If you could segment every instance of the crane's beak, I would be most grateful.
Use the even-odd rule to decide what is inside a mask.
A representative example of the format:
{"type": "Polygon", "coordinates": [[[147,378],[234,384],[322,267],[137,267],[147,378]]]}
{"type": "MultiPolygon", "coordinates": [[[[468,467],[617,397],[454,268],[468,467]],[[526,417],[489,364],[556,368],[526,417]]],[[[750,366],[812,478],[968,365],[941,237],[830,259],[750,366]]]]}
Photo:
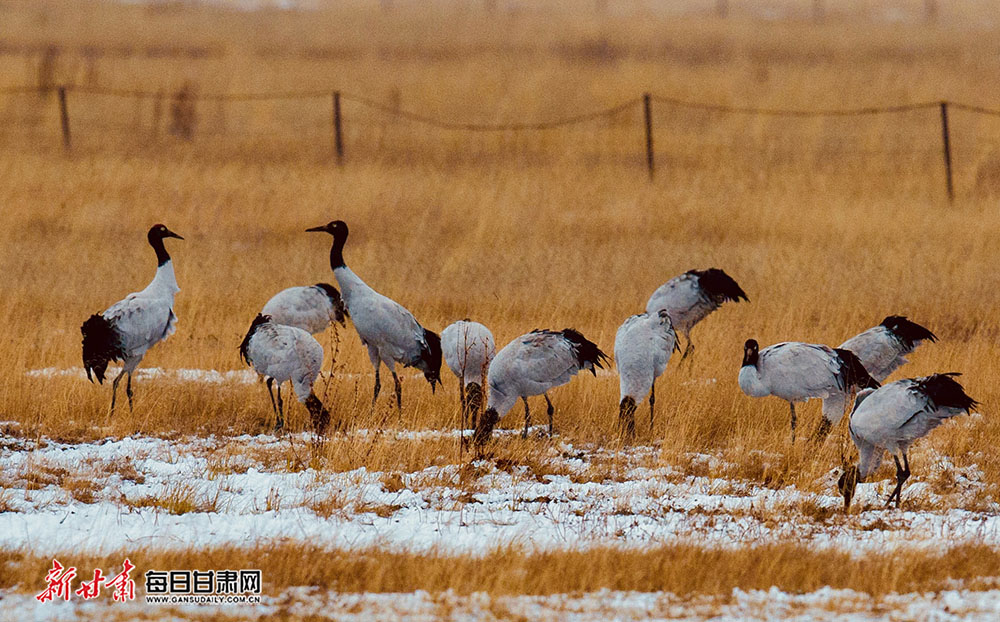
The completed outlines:
{"type": "Polygon", "coordinates": [[[304,231],[308,232],[328,232],[328,230],[327,225],[324,225],[320,226],[309,228],[304,231]]]}
{"type": "Polygon", "coordinates": [[[166,238],[174,238],[182,240],[184,240],[184,238],[178,234],[168,229],[166,233],[165,233],[163,237],[166,238]]]}

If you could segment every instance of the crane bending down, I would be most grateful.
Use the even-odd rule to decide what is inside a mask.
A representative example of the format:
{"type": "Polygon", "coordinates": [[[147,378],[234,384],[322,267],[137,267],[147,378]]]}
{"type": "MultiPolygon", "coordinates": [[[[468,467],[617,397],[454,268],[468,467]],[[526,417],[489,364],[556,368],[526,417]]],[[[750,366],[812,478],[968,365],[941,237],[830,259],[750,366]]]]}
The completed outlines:
{"type": "Polygon", "coordinates": [[[720,269],[711,268],[703,271],[692,270],[673,278],[655,290],[646,305],[646,311],[651,314],[663,309],[668,312],[675,330],[681,333],[687,341],[681,360],[686,359],[695,349],[690,335],[695,326],[727,301],[737,302],[741,299],[748,302],[747,295],[734,279],[720,269]]]}
{"type": "Polygon", "coordinates": [[[481,446],[488,442],[497,423],[520,398],[525,405],[525,425],[522,437],[527,438],[530,415],[527,397],[543,394],[546,400],[550,437],[553,432],[554,408],[547,394],[548,390],[566,384],[581,370],[589,370],[596,376],[595,368],[602,368],[610,360],[597,346],[571,327],[560,331],[536,330],[516,338],[496,354],[490,365],[488,374],[489,390],[487,409],[479,421],[474,439],[476,445],[481,446]]]}
{"type": "Polygon", "coordinates": [[[909,446],[949,418],[964,413],[968,413],[978,404],[953,377],[961,375],[953,372],[897,381],[875,390],[867,389],[859,393],[849,423],[850,435],[859,452],[859,463],[846,467],[838,482],[838,490],[844,498],[845,510],[849,510],[857,484],[866,480],[879,466],[886,450],[892,455],[896,466],[896,485],[886,503],[887,508],[895,498],[897,509],[900,504],[902,487],[910,475],[907,453],[909,446]]]}
{"type": "Polygon", "coordinates": [[[299,328],[275,323],[269,315],[257,314],[240,346],[240,357],[257,372],[265,377],[276,419],[275,432],[284,427],[284,409],[281,393],[281,384],[290,381],[298,400],[305,405],[311,416],[314,429],[319,435],[324,433],[330,421],[330,414],[313,391],[313,386],[322,366],[323,350],[319,342],[306,331],[299,328]],[[277,383],[277,403],[271,385],[277,383]]]}
{"type": "Polygon", "coordinates": [[[264,305],[261,314],[270,316],[273,323],[300,328],[313,335],[321,333],[335,322],[345,327],[346,310],[339,291],[328,283],[318,283],[311,286],[298,286],[285,289],[277,293],[264,305]]]}
{"type": "Polygon", "coordinates": [[[377,292],[360,279],[346,264],[343,257],[343,251],[349,232],[347,224],[338,220],[321,226],[310,228],[306,232],[323,232],[334,236],[330,254],[330,264],[339,285],[345,305],[363,345],[367,348],[370,360],[375,370],[375,381],[372,404],[373,408],[380,392],[380,365],[384,364],[391,372],[395,387],[397,406],[401,411],[401,384],[395,369],[396,364],[421,369],[433,392],[436,384],[440,384],[440,369],[442,361],[441,338],[435,333],[422,327],[410,312],[398,303],[377,292]]]}
{"type": "Polygon", "coordinates": [[[488,367],[495,354],[495,342],[491,332],[484,324],[465,319],[453,323],[442,331],[441,338],[444,361],[459,380],[459,387],[463,430],[469,417],[473,428],[477,426],[478,416],[483,406],[483,388],[488,372],[488,367]]]}
{"type": "Polygon", "coordinates": [[[657,312],[634,315],[625,320],[616,333],[614,356],[620,379],[620,399],[619,422],[624,436],[631,438],[635,431],[634,415],[638,405],[649,394],[650,418],[650,430],[654,424],[655,382],[664,372],[674,350],[679,350],[677,337],[667,311],[662,309],[657,312]]]}
{"type": "Polygon", "coordinates": [[[177,318],[173,311],[174,296],[179,291],[171,259],[163,244],[165,238],[184,239],[161,224],[155,224],[147,233],[147,241],[156,253],[157,268],[154,278],[144,290],[129,295],[100,313],[92,315],[81,325],[83,363],[90,381],[95,377],[102,385],[108,364],[112,361],[122,361],[123,368],[113,381],[111,407],[114,412],[117,388],[122,377],[127,373],[126,393],[131,411],[133,402],[132,375],[148,349],[175,333],[177,318]]]}
{"type": "Polygon", "coordinates": [[[840,347],[854,352],[871,375],[880,382],[884,381],[892,372],[909,361],[904,357],[911,353],[925,340],[936,342],[938,338],[930,330],[909,320],[904,316],[887,316],[880,325],[869,329],[845,341],[840,347]]]}
{"type": "Polygon", "coordinates": [[[821,397],[823,418],[816,433],[817,440],[822,440],[830,430],[844,415],[849,394],[856,389],[877,388],[880,384],[870,376],[855,354],[848,350],[830,348],[824,345],[795,342],[782,342],[760,350],[756,340],[750,339],[745,342],[743,363],[738,376],[739,387],[747,395],[753,397],[775,396],[787,401],[790,407],[792,438],[794,442],[796,425],[795,403],[821,397]]]}

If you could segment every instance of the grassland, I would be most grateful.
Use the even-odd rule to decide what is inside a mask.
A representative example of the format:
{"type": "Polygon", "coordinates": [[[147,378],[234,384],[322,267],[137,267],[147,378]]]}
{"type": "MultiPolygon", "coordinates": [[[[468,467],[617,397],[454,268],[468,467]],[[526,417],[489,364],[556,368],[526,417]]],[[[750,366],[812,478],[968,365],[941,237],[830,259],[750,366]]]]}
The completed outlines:
{"type": "MultiPolygon", "coordinates": [[[[767,478],[808,489],[841,460],[842,434],[819,448],[789,444],[786,406],[774,400],[750,400],[734,382],[745,338],[766,343],[789,339],[835,344],[891,314],[904,314],[932,328],[942,340],[917,352],[905,375],[957,370],[985,416],[953,422],[924,442],[962,467],[977,464],[987,485],[980,503],[993,502],[1000,479],[997,420],[1000,283],[997,248],[1000,120],[963,113],[953,114],[957,195],[954,205],[945,199],[937,111],[853,118],[791,119],[722,115],[656,106],[657,178],[646,181],[640,110],[568,129],[533,133],[477,134],[441,131],[345,105],[347,163],[338,169],[331,154],[329,98],[276,102],[199,102],[193,140],[169,134],[170,115],[148,98],[137,101],[70,92],[74,149],[62,153],[54,97],[0,95],[0,269],[5,287],[0,302],[0,419],[18,422],[17,435],[74,442],[134,434],[160,436],[257,434],[269,427],[270,408],[262,386],[138,383],[135,412],[107,416],[108,391],[74,378],[25,376],[31,369],[79,366],[79,324],[90,314],[146,284],[155,263],[142,234],[160,220],[187,239],[169,245],[178,270],[178,333],[148,354],[144,366],[237,370],[237,345],[254,314],[271,294],[285,286],[330,280],[327,239],[302,231],[337,217],[351,224],[346,260],[369,284],[408,307],[430,329],[467,316],[489,325],[500,344],[534,328],[575,326],[610,353],[616,328],[663,281],[690,268],[723,267],[743,285],[752,302],[727,306],[695,330],[696,359],[689,368],[670,367],[658,390],[658,418],[652,432],[640,425],[640,442],[658,444],[660,464],[685,465],[690,451],[719,454],[739,466],[731,477],[763,478],[756,451],[788,456],[767,478]]],[[[4,2],[0,85],[63,84],[165,92],[164,103],[183,86],[213,94],[341,89],[444,120],[492,123],[544,120],[606,107],[649,91],[696,101],[800,109],[876,106],[946,99],[990,106],[1000,91],[995,25],[945,13],[937,23],[881,21],[862,11],[832,14],[819,25],[806,19],[761,20],[748,12],[723,21],[705,13],[602,15],[551,7],[493,15],[442,3],[382,12],[375,3],[353,2],[315,12],[235,12],[176,4],[144,6],[46,2],[4,2]],[[41,68],[49,45],[59,46],[49,68],[41,68]]],[[[708,582],[684,575],[657,588],[711,592],[731,584],[807,589],[828,579],[821,569],[838,567],[839,584],[878,593],[939,587],[946,578],[996,575],[995,550],[978,548],[941,565],[933,554],[896,560],[861,582],[860,568],[793,550],[746,549],[732,559],[697,550],[686,568],[710,562],[728,569],[708,582]],[[816,563],[787,566],[763,562],[796,558],[816,563]]],[[[377,576],[350,589],[463,589],[498,565],[497,590],[516,593],[527,575],[534,590],[646,589],[648,567],[669,568],[671,550],[623,561],[608,551],[543,561],[508,550],[498,560],[392,559],[399,570],[437,568],[424,582],[377,576]],[[542,579],[533,563],[555,579],[583,563],[592,570],[575,585],[542,579]]],[[[371,367],[350,326],[341,332],[335,370],[359,375],[330,382],[326,403],[357,427],[450,428],[457,422],[457,388],[453,378],[434,396],[418,377],[404,378],[404,412],[396,417],[387,398],[370,414],[371,367]]],[[[575,443],[612,444],[618,394],[615,376],[586,376],[553,393],[558,432],[575,443]]],[[[435,445],[401,453],[377,444],[339,453],[345,441],[327,446],[325,468],[417,469],[437,463],[444,449],[435,445]]],[[[545,442],[499,442],[495,454],[526,460],[545,442]]],[[[3,576],[34,575],[44,560],[13,554],[3,576]]],[[[279,586],[311,581],[336,586],[359,569],[345,566],[336,577],[279,576],[279,586]]],[[[293,411],[291,428],[306,426],[305,412],[293,411]]],[[[815,425],[819,407],[810,406],[804,424],[815,425]]],[[[302,551],[275,551],[295,561],[302,551]]]]}

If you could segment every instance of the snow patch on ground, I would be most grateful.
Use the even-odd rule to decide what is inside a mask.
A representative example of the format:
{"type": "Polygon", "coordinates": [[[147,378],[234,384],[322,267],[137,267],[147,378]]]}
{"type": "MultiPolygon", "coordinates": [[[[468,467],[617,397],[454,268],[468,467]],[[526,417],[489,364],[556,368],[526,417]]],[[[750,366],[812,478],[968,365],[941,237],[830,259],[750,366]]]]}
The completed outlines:
{"type": "MultiPolygon", "coordinates": [[[[862,511],[845,516],[834,488],[835,471],[825,475],[822,495],[789,487],[778,491],[752,482],[689,475],[670,465],[657,465],[654,447],[634,447],[610,469],[611,451],[556,442],[544,450],[544,469],[508,460],[445,464],[409,472],[347,471],[308,468],[309,434],[279,437],[268,435],[170,440],[138,436],[77,445],[0,436],[0,548],[44,554],[75,552],[106,553],[136,547],[188,549],[221,545],[259,546],[292,539],[330,548],[357,549],[376,546],[392,550],[482,554],[501,546],[520,546],[529,550],[580,549],[602,546],[637,548],[679,543],[728,548],[789,541],[861,554],[913,546],[933,550],[969,543],[1000,547],[1000,518],[997,503],[983,511],[962,510],[961,494],[978,486],[978,468],[956,469],[941,456],[926,465],[953,473],[959,494],[939,498],[922,479],[903,490],[910,507],[945,509],[881,510],[891,484],[888,480],[859,486],[855,502],[862,511]]],[[[456,438],[457,431],[380,432],[380,444],[441,436],[456,438]]],[[[696,453],[690,461],[720,466],[721,457],[696,453]]]]}

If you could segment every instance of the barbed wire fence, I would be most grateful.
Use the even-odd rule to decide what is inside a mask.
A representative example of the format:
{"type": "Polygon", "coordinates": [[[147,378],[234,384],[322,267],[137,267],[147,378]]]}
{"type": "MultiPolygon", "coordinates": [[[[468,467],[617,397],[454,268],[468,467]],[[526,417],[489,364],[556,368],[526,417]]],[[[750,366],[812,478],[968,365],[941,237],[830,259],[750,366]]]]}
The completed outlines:
{"type": "MultiPolygon", "coordinates": [[[[346,160],[344,133],[344,103],[349,103],[385,115],[445,131],[499,133],[545,131],[616,117],[630,110],[641,109],[645,142],[645,162],[649,180],[655,179],[657,168],[654,135],[653,104],[671,109],[684,109],[728,115],[744,115],[799,118],[852,117],[895,114],[937,110],[939,116],[941,149],[946,193],[950,202],[955,196],[949,116],[950,109],[1000,118],[1000,110],[946,100],[848,109],[786,109],[715,104],[646,93],[603,109],[542,121],[507,123],[475,123],[445,120],[401,109],[397,102],[390,104],[367,97],[337,90],[258,93],[197,93],[192,90],[182,89],[170,96],[174,116],[180,119],[182,137],[193,130],[183,130],[185,110],[199,101],[218,102],[256,102],[286,100],[329,100],[331,108],[330,125],[334,153],[338,166],[343,166],[346,160]]],[[[0,88],[0,95],[17,95],[34,94],[45,96],[56,92],[63,147],[68,153],[73,147],[69,98],[74,93],[153,101],[156,109],[160,110],[167,95],[162,91],[151,91],[105,88],[90,86],[64,85],[48,87],[16,87],[0,88]]]]}

